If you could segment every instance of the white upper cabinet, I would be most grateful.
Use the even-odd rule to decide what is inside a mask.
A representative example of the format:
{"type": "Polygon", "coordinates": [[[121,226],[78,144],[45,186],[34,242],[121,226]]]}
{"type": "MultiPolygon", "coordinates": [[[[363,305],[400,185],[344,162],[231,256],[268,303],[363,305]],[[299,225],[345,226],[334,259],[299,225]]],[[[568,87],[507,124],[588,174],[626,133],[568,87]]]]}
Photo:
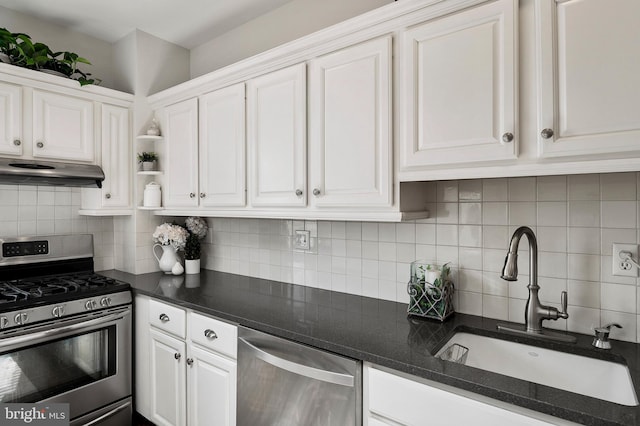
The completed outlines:
{"type": "Polygon", "coordinates": [[[591,0],[587,1],[575,0],[563,1],[541,0],[536,3],[538,81],[538,152],[541,157],[612,154],[622,158],[625,152],[640,151],[640,32],[638,25],[640,14],[640,2],[636,0],[591,0]]]}
{"type": "Polygon", "coordinates": [[[164,111],[164,134],[166,141],[166,147],[164,163],[167,178],[164,183],[163,194],[163,204],[168,207],[198,207],[198,100],[194,98],[166,107],[164,111]]]}
{"type": "Polygon", "coordinates": [[[129,109],[105,104],[102,108],[101,120],[102,134],[101,141],[102,165],[105,175],[102,191],[103,195],[103,208],[131,208],[130,180],[132,164],[130,158],[131,150],[129,124],[129,109]]]}
{"type": "Polygon", "coordinates": [[[249,163],[248,167],[250,202],[252,206],[267,207],[306,206],[306,64],[299,64],[252,79],[247,82],[247,131],[249,163]]]}
{"type": "Polygon", "coordinates": [[[245,83],[241,83],[206,94],[199,99],[200,128],[199,141],[200,181],[200,205],[204,207],[231,206],[242,207],[246,205],[245,188],[246,159],[245,138],[245,83]]]}
{"type": "Polygon", "coordinates": [[[21,118],[22,114],[21,109],[22,91],[21,87],[12,84],[8,84],[0,82],[0,154],[21,155],[23,151],[22,136],[22,122],[21,118]]]}
{"type": "Polygon", "coordinates": [[[356,45],[312,60],[309,69],[309,160],[310,173],[309,182],[311,204],[320,207],[384,207],[392,205],[392,169],[391,106],[391,36],[356,45]]]}
{"type": "Polygon", "coordinates": [[[517,62],[517,0],[498,0],[411,27],[401,36],[403,74],[401,80],[401,154],[400,165],[402,171],[417,167],[484,162],[496,160],[515,160],[518,155],[516,68],[517,62]]]}
{"type": "Polygon", "coordinates": [[[33,157],[40,158],[72,160],[94,162],[94,144],[95,146],[93,101],[34,89],[33,94],[33,157]]]}

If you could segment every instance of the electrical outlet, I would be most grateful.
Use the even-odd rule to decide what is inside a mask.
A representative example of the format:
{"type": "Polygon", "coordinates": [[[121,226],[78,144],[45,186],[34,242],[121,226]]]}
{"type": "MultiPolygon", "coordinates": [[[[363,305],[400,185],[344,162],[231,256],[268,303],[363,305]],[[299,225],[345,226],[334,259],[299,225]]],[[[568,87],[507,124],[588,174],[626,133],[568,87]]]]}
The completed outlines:
{"type": "Polygon", "coordinates": [[[612,267],[614,276],[623,276],[638,277],[638,269],[634,263],[626,260],[624,255],[620,253],[626,252],[630,253],[633,260],[637,262],[638,260],[638,245],[632,244],[613,243],[613,254],[612,267]]]}
{"type": "Polygon", "coordinates": [[[310,250],[310,231],[306,230],[296,230],[294,237],[294,249],[299,250],[310,250]]]}

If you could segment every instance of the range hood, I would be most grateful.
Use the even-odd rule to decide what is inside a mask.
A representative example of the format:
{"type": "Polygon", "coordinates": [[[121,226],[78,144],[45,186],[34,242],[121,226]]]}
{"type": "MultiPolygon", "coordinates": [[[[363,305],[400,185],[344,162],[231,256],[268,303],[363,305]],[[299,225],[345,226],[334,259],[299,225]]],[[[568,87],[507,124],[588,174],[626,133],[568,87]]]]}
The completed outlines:
{"type": "Polygon", "coordinates": [[[102,181],[106,178],[103,171],[98,165],[90,165],[32,160],[28,160],[4,158],[0,158],[0,184],[46,185],[54,186],[97,187],[102,188],[102,181]]]}

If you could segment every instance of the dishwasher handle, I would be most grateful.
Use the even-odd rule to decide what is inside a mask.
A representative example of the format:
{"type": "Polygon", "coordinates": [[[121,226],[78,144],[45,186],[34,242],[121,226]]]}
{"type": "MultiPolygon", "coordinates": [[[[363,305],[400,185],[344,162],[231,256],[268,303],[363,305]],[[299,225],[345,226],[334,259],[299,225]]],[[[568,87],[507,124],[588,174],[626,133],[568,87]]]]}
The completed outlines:
{"type": "Polygon", "coordinates": [[[247,347],[255,357],[278,368],[306,377],[342,386],[353,387],[355,380],[353,375],[337,373],[312,367],[294,362],[278,357],[263,350],[255,346],[240,336],[238,340],[247,347]]]}

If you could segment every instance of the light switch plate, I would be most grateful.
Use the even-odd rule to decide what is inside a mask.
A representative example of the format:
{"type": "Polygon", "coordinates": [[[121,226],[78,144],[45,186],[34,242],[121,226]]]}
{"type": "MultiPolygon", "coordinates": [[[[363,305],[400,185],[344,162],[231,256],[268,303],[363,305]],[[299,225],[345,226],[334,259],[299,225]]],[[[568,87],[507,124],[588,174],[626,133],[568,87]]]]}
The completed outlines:
{"type": "Polygon", "coordinates": [[[310,250],[310,231],[304,230],[296,230],[294,237],[294,249],[301,250],[310,250]]]}

